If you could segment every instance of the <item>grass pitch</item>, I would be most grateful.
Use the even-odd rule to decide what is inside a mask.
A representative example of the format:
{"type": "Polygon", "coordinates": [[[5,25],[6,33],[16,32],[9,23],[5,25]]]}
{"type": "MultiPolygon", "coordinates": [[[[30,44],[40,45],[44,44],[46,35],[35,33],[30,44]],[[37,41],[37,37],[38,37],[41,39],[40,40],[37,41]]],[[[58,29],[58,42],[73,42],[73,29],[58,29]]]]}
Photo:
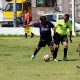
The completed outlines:
{"type": "Polygon", "coordinates": [[[24,37],[0,37],[0,80],[80,80],[80,68],[75,67],[78,65],[80,65],[80,58],[78,54],[77,52],[76,54],[76,48],[78,45],[78,41],[79,43],[80,39],[79,37],[73,38],[73,43],[69,43],[68,57],[69,61],[65,61],[61,60],[63,59],[63,47],[61,44],[58,54],[58,59],[60,60],[59,62],[55,62],[51,60],[50,62],[44,62],[43,60],[43,56],[46,54],[50,54],[50,51],[48,47],[46,45],[46,47],[41,49],[33,61],[30,59],[38,43],[39,37],[34,37],[32,38],[28,37],[27,39],[24,37]]]}

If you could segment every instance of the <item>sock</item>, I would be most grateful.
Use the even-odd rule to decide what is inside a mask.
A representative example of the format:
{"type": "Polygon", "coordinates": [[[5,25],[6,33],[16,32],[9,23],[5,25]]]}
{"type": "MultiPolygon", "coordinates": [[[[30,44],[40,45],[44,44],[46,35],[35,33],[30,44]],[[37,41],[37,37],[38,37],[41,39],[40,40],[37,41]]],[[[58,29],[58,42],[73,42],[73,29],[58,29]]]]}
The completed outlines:
{"type": "Polygon", "coordinates": [[[57,56],[58,48],[55,48],[54,54],[54,58],[58,57],[57,56]]]}
{"type": "Polygon", "coordinates": [[[31,32],[31,39],[34,35],[33,32],[32,34],[31,32]]]}
{"type": "Polygon", "coordinates": [[[39,47],[40,48],[36,48],[34,52],[34,56],[36,56],[36,55],[41,48],[39,47]]]}
{"type": "Polygon", "coordinates": [[[25,33],[25,37],[27,38],[27,33],[25,33]]]}
{"type": "Polygon", "coordinates": [[[64,49],[64,57],[67,57],[67,50],[69,49],[65,48],[64,49]]]}

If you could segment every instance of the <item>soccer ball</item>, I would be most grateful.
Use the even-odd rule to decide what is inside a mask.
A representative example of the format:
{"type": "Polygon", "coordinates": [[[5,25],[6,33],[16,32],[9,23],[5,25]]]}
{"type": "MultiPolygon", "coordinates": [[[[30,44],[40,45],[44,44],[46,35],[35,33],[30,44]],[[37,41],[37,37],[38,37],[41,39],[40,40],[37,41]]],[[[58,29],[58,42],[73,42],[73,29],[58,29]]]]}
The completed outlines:
{"type": "Polygon", "coordinates": [[[50,60],[50,57],[47,53],[45,56],[44,54],[43,60],[47,62],[51,61],[50,60]]]}

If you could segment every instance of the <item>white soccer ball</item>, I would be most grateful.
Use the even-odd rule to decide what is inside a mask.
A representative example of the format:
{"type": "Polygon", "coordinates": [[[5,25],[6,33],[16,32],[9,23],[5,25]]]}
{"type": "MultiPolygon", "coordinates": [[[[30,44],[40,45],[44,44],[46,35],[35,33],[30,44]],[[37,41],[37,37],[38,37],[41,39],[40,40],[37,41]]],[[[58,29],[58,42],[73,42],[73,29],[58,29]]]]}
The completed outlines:
{"type": "Polygon", "coordinates": [[[43,60],[47,62],[50,61],[50,57],[47,53],[45,56],[44,54],[43,60]]]}

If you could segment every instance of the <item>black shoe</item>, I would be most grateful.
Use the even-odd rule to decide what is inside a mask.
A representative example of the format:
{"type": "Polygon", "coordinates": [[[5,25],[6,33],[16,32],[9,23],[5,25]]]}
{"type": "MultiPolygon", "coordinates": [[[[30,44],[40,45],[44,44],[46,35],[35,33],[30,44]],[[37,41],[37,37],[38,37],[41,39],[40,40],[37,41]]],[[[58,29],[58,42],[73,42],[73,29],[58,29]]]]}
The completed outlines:
{"type": "Polygon", "coordinates": [[[33,32],[32,34],[31,32],[31,38],[35,37],[34,36],[33,32]]]}
{"type": "Polygon", "coordinates": [[[67,57],[64,57],[63,59],[64,61],[68,61],[67,57]]]}

